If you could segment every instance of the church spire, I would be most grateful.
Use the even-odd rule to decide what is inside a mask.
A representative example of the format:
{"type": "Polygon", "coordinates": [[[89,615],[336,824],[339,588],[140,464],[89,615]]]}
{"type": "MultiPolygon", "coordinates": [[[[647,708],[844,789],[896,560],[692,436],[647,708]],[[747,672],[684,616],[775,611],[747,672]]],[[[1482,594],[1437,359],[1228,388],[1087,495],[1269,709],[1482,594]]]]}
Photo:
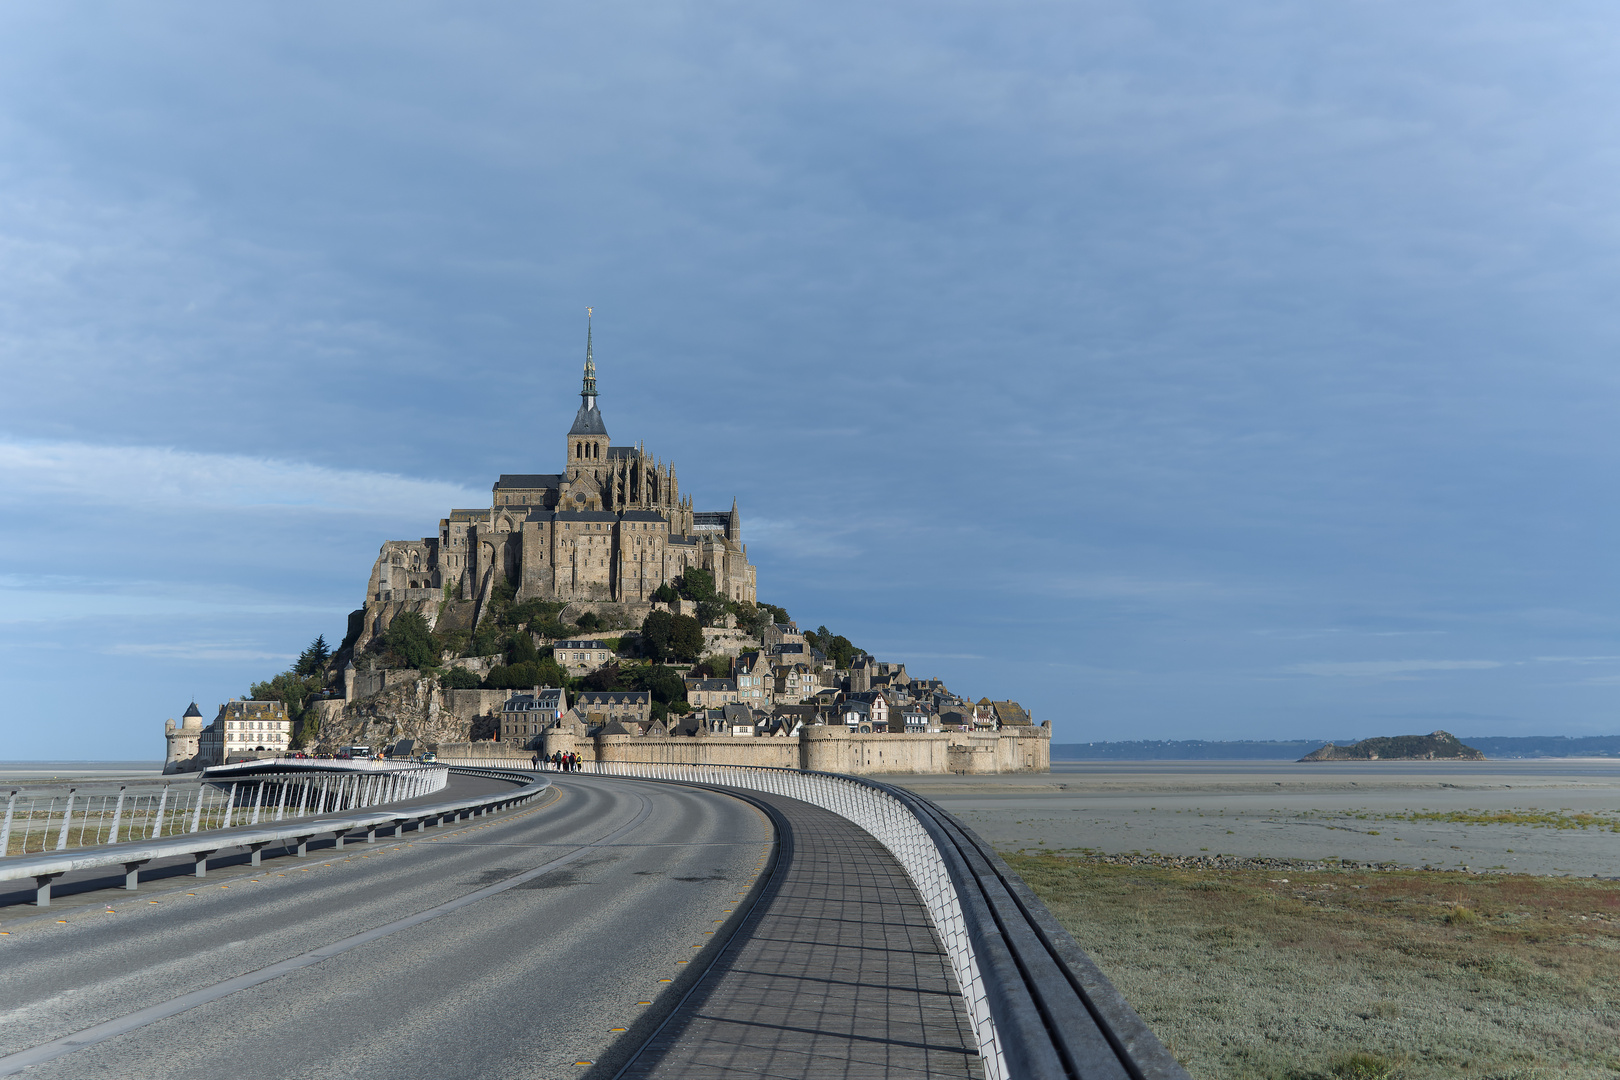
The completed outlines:
{"type": "Polygon", "coordinates": [[[596,408],[595,398],[597,394],[594,361],[592,347],[592,322],[593,308],[587,307],[587,351],[584,365],[583,386],[581,395],[585,400],[585,406],[587,410],[596,408]]]}

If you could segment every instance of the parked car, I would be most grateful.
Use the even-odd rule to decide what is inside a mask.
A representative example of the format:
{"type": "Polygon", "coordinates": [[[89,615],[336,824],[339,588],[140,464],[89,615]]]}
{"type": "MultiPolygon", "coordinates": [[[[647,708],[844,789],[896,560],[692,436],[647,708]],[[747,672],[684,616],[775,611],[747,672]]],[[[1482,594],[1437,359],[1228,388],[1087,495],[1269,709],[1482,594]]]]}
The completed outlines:
{"type": "Polygon", "coordinates": [[[438,761],[436,752],[429,751],[423,753],[420,760],[425,763],[433,763],[438,761]]]}

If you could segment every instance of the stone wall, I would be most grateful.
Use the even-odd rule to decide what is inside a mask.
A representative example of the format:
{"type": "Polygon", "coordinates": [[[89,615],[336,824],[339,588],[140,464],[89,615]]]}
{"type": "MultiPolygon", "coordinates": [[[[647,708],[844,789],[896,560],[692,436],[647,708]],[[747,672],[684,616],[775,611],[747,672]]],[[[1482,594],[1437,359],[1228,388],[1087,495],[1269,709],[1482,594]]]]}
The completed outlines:
{"type": "Polygon", "coordinates": [[[953,772],[985,773],[1050,770],[1050,727],[995,732],[906,734],[853,734],[837,726],[811,726],[797,738],[773,737],[748,738],[725,736],[669,737],[623,735],[588,737],[559,730],[541,736],[541,751],[545,756],[555,752],[576,753],[585,761],[647,762],[793,768],[852,774],[927,774],[953,772]]]}

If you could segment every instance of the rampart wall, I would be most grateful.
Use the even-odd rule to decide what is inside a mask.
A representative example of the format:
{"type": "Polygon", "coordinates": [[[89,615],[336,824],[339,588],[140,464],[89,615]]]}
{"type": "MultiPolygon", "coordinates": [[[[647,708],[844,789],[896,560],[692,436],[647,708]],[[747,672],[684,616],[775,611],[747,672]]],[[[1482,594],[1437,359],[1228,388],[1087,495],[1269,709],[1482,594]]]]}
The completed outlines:
{"type": "MultiPolygon", "coordinates": [[[[708,764],[790,768],[857,774],[1045,772],[1050,770],[1050,728],[1006,729],[997,732],[905,734],[854,734],[834,726],[813,726],[797,737],[665,736],[583,736],[556,729],[542,736],[540,754],[573,753],[588,762],[648,762],[697,765],[708,764]]],[[[509,742],[440,744],[440,759],[504,756],[528,759],[534,753],[509,742]]]]}

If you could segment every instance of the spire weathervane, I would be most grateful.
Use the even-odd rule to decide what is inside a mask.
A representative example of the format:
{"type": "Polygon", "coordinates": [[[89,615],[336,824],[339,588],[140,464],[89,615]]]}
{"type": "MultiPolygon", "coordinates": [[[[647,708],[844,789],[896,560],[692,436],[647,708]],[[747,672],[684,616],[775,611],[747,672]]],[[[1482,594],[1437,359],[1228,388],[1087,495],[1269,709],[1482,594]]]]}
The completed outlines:
{"type": "Polygon", "coordinates": [[[595,407],[595,399],[597,395],[593,354],[592,347],[592,324],[593,308],[587,307],[587,351],[584,368],[583,386],[581,395],[585,400],[586,408],[591,409],[595,407]]]}

